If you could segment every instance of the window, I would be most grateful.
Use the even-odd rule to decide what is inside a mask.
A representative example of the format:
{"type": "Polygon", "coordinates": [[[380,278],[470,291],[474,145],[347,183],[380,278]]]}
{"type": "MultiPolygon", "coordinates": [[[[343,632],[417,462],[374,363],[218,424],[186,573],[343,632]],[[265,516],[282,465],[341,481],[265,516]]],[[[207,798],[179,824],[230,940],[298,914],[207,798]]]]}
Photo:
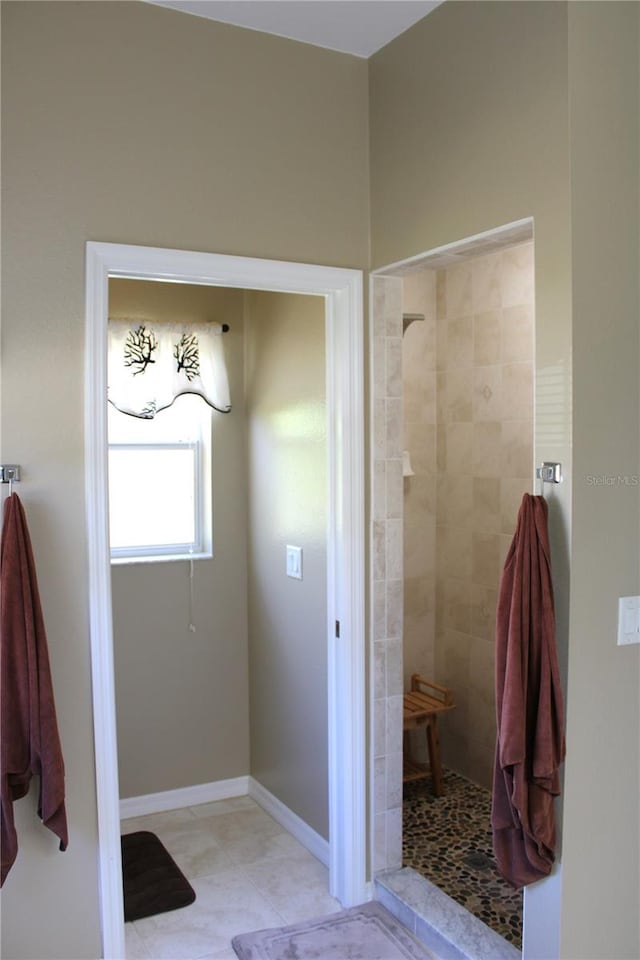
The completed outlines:
{"type": "Polygon", "coordinates": [[[120,413],[109,405],[109,517],[111,556],[113,562],[138,562],[212,556],[211,523],[211,411],[199,397],[184,396],[175,401],[172,407],[159,413],[154,420],[143,420],[120,413]]]}

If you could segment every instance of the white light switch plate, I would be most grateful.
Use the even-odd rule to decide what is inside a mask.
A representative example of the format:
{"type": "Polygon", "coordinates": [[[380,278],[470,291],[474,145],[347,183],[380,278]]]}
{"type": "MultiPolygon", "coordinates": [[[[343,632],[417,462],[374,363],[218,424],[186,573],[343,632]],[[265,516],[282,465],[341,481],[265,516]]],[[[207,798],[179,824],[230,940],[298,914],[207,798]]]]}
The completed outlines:
{"type": "Polygon", "coordinates": [[[619,598],[618,617],[618,628],[617,645],[627,645],[636,643],[640,643],[640,597],[636,596],[634,597],[625,597],[619,598]]]}
{"type": "Polygon", "coordinates": [[[301,580],[303,579],[302,572],[302,548],[296,546],[286,545],[286,570],[287,576],[293,578],[301,580]]]}

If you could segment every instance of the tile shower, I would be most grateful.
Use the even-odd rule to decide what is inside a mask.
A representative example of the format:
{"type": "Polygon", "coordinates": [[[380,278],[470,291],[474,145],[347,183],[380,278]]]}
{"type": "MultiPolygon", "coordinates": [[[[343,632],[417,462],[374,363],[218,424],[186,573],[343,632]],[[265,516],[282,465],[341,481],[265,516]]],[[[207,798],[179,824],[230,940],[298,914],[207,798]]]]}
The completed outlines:
{"type": "Polygon", "coordinates": [[[441,720],[440,738],[444,766],[485,789],[491,785],[495,729],[493,681],[493,636],[497,593],[503,561],[511,539],[521,494],[532,489],[534,319],[533,242],[529,240],[506,247],[491,246],[438,260],[434,258],[390,276],[375,276],[373,312],[374,414],[374,621],[375,869],[399,867],[401,731],[400,694],[416,671],[454,689],[456,709],[441,720]],[[412,475],[402,478],[402,450],[409,453],[412,475]]]}

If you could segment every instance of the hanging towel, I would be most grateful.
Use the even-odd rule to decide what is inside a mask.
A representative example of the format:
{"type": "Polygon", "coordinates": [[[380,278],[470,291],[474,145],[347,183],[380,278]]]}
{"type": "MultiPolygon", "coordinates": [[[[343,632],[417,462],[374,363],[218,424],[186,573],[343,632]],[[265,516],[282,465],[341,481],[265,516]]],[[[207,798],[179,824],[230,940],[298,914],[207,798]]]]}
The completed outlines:
{"type": "Polygon", "coordinates": [[[555,833],[554,798],[560,794],[559,767],[565,755],[564,715],[555,638],[555,620],[547,521],[548,507],[543,497],[524,494],[518,516],[516,532],[505,561],[498,602],[495,664],[497,735],[492,804],[493,845],[499,871],[516,886],[524,886],[549,874],[555,859],[555,833]]]}
{"type": "Polygon", "coordinates": [[[33,775],[40,777],[38,813],[45,825],[60,838],[60,850],[65,850],[68,843],[64,782],[64,767],[57,725],[46,639],[31,543],[23,507],[15,492],[5,501],[0,558],[0,666],[1,696],[0,714],[2,743],[0,752],[1,832],[2,857],[0,887],[17,857],[18,845],[14,819],[13,802],[27,794],[33,775]]]}

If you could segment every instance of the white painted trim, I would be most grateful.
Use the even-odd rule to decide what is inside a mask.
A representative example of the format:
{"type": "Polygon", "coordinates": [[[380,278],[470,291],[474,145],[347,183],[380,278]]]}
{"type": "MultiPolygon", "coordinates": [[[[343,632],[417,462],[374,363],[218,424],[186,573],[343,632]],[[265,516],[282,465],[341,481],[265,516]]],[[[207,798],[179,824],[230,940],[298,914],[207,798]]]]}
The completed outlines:
{"type": "Polygon", "coordinates": [[[125,819],[178,809],[247,795],[249,791],[249,776],[244,776],[236,778],[194,785],[188,787],[128,798],[120,799],[120,818],[125,819]]]}
{"type": "Polygon", "coordinates": [[[92,678],[99,842],[99,868],[103,949],[104,960],[119,960],[124,954],[116,729],[107,504],[106,344],[109,276],[166,280],[326,296],[329,505],[327,581],[328,642],[330,890],[346,908],[364,900],[366,893],[366,785],[365,686],[364,455],[362,271],[313,265],[107,243],[89,242],[86,249],[86,341],[85,418],[86,490],[92,678]],[[341,639],[334,637],[334,621],[341,622],[341,639]]]}
{"type": "Polygon", "coordinates": [[[296,839],[314,856],[326,866],[329,866],[330,855],[330,847],[329,842],[312,828],[294,812],[253,777],[249,777],[248,793],[251,798],[296,839]]]}

